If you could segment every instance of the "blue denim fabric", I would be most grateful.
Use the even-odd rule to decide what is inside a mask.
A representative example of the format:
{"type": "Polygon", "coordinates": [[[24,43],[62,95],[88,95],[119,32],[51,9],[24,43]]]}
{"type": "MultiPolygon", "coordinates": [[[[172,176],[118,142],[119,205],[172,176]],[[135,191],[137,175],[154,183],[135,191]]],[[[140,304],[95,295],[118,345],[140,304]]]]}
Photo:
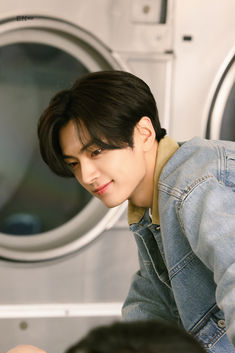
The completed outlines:
{"type": "Polygon", "coordinates": [[[138,246],[140,269],[135,275],[127,298],[123,307],[123,316],[125,320],[151,319],[156,318],[174,321],[183,325],[186,330],[193,333],[201,341],[208,352],[225,353],[235,352],[235,201],[235,143],[231,142],[203,140],[197,137],[181,145],[162,170],[158,184],[159,194],[158,202],[159,206],[160,226],[152,223],[147,209],[140,223],[130,225],[138,246]]]}

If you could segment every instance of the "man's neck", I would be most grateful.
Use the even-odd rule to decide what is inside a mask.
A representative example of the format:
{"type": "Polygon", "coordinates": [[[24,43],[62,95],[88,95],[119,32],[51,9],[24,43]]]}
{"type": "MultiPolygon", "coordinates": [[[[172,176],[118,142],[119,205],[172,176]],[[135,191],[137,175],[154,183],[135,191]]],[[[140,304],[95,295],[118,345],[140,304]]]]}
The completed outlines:
{"type": "Polygon", "coordinates": [[[146,174],[144,178],[144,179],[139,187],[139,189],[135,194],[133,198],[130,198],[130,200],[133,204],[134,205],[138,207],[151,208],[152,206],[153,199],[154,185],[154,181],[155,167],[157,156],[158,142],[157,144],[157,140],[154,144],[152,149],[146,153],[145,157],[146,165],[146,174]]]}

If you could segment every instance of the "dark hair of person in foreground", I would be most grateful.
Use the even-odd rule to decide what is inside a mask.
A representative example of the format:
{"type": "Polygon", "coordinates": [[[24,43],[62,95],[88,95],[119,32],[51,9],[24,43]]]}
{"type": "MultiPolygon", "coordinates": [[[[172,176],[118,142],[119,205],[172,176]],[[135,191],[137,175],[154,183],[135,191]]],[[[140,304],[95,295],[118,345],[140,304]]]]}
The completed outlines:
{"type": "Polygon", "coordinates": [[[101,326],[93,329],[82,339],[76,344],[69,349],[68,349],[66,353],[134,353],[204,353],[206,352],[195,338],[181,328],[162,321],[137,321],[133,322],[118,322],[105,326],[101,326]]]}

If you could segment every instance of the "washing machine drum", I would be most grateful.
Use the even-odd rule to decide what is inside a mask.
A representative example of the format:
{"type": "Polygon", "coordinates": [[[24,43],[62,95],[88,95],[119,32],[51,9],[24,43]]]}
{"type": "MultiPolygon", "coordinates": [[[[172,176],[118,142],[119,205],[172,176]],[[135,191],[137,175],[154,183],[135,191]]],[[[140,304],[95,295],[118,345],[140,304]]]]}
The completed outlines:
{"type": "MultiPolygon", "coordinates": [[[[40,20],[30,34],[34,33],[35,37],[41,39],[34,42],[30,38],[26,38],[29,32],[23,28],[19,30],[15,29],[15,35],[13,39],[12,35],[13,31],[6,31],[1,34],[1,39],[5,39],[5,44],[0,46],[0,104],[1,108],[0,129],[0,257],[17,261],[39,261],[48,260],[60,257],[80,249],[91,241],[112,225],[120,216],[125,206],[112,209],[108,209],[98,200],[94,198],[74,180],[57,177],[49,169],[41,159],[39,151],[36,133],[37,122],[39,117],[53,95],[58,91],[70,87],[78,77],[92,70],[98,69],[93,62],[101,62],[100,58],[93,58],[97,54],[86,46],[84,38],[79,50],[79,32],[77,38],[78,44],[74,45],[75,40],[73,27],[73,35],[69,36],[70,27],[63,23],[63,31],[58,35],[60,26],[55,20],[53,24],[54,34],[50,42],[59,42],[55,45],[40,43],[42,36],[42,29],[51,26],[51,22],[47,20],[46,25],[40,20]],[[71,52],[70,46],[74,46],[74,56],[61,48],[63,40],[71,52]],[[84,57],[82,61],[78,59],[79,55],[84,57]],[[21,30],[27,32],[19,36],[21,30]],[[22,42],[21,37],[28,39],[22,42]]],[[[47,39],[53,34],[50,28],[47,39]]],[[[105,64],[104,69],[109,66],[105,64]]]]}

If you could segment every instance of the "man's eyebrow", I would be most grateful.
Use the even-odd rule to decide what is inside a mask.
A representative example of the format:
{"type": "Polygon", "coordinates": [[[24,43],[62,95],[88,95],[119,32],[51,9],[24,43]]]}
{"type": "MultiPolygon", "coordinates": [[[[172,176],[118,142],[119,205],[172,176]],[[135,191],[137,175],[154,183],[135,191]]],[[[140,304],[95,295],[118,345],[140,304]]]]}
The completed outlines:
{"type": "MultiPolygon", "coordinates": [[[[90,140],[89,142],[84,145],[83,146],[79,152],[79,154],[80,154],[85,151],[90,147],[94,145],[95,145],[94,141],[90,140]]],[[[65,159],[75,158],[73,157],[75,156],[66,155],[62,154],[62,158],[65,159]]]]}

